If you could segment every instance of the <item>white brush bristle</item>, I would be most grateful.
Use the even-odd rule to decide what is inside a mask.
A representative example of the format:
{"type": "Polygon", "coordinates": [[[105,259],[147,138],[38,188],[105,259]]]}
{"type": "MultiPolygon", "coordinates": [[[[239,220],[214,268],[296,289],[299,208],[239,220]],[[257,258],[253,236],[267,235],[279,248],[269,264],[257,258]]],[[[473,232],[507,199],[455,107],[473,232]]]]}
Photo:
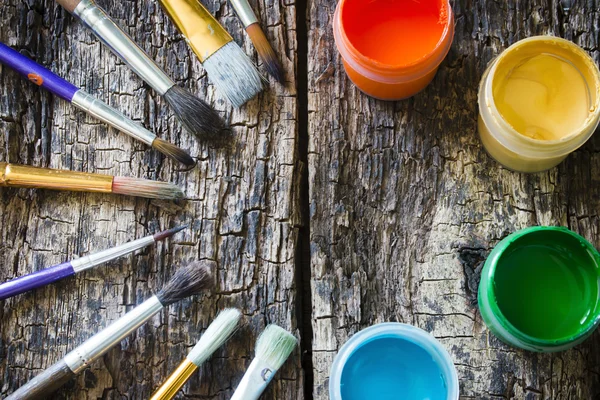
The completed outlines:
{"type": "Polygon", "coordinates": [[[143,179],[115,176],[113,180],[113,193],[149,198],[168,199],[180,199],[184,197],[182,190],[177,186],[168,182],[156,181],[143,179]]]}
{"type": "Polygon", "coordinates": [[[237,309],[232,308],[221,311],[218,315],[205,331],[196,345],[188,355],[187,358],[197,366],[199,366],[230,338],[236,330],[241,317],[241,312],[237,309]]]}
{"type": "Polygon", "coordinates": [[[234,41],[230,41],[214,53],[203,62],[203,65],[206,70],[210,80],[227,98],[235,107],[239,107],[258,94],[263,88],[263,78],[258,71],[256,67],[249,58],[243,51],[234,41]]]}
{"type": "Polygon", "coordinates": [[[274,324],[271,324],[266,327],[257,340],[256,347],[256,357],[267,362],[271,366],[278,370],[287,359],[297,344],[297,340],[296,337],[284,329],[274,324]]]}

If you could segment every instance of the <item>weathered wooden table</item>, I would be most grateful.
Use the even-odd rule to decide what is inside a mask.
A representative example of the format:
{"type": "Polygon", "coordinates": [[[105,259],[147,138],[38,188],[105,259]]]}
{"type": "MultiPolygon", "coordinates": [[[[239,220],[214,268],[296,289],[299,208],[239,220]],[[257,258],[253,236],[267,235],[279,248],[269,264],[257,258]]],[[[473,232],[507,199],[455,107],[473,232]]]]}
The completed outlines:
{"type": "MultiPolygon", "coordinates": [[[[198,167],[188,172],[140,144],[94,120],[25,81],[6,68],[0,70],[0,160],[51,167],[176,181],[190,199],[179,203],[113,196],[10,189],[0,190],[0,281],[183,223],[191,227],[168,242],[121,260],[0,304],[0,397],[7,395],[78,344],[150,296],[183,261],[199,258],[215,261],[218,289],[212,294],[191,299],[163,311],[57,394],[58,399],[147,399],[193,345],[221,307],[241,307],[248,324],[189,381],[179,398],[228,399],[251,359],[257,333],[270,321],[293,331],[302,344],[278,374],[263,399],[328,399],[328,371],[338,348],[356,331],[378,322],[399,321],[417,325],[438,337],[456,360],[463,398],[600,399],[600,333],[574,349],[558,354],[534,354],[509,348],[490,334],[481,321],[475,302],[481,263],[495,243],[514,230],[535,224],[566,225],[600,247],[600,134],[555,169],[536,175],[521,175],[502,168],[485,154],[476,133],[477,85],[487,62],[511,43],[534,34],[555,34],[574,41],[600,60],[600,2],[563,0],[506,2],[454,0],[456,36],[449,54],[429,88],[408,101],[383,103],[364,96],[347,80],[334,46],[331,25],[336,0],[297,2],[251,1],[287,70],[287,87],[275,85],[240,110],[233,110],[208,82],[204,71],[155,1],[98,1],[176,80],[210,102],[234,126],[238,139],[232,151],[211,149],[180,128],[167,105],[72,17],[49,0],[3,0],[0,6],[0,40],[16,48],[198,156],[198,167]]],[[[214,0],[205,3],[256,61],[256,53],[228,3],[214,0]]]]}

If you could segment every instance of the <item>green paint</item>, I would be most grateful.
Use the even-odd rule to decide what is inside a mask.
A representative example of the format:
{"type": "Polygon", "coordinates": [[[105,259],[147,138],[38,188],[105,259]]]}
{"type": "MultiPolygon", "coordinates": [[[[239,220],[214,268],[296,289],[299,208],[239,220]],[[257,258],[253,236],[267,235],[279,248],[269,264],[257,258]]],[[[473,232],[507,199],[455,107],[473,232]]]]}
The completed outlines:
{"type": "Polygon", "coordinates": [[[553,341],[572,337],[578,334],[596,318],[598,312],[599,268],[597,254],[585,240],[572,232],[562,228],[535,229],[524,235],[519,235],[511,240],[497,260],[493,282],[496,301],[504,317],[518,330],[537,339],[553,341]]]}

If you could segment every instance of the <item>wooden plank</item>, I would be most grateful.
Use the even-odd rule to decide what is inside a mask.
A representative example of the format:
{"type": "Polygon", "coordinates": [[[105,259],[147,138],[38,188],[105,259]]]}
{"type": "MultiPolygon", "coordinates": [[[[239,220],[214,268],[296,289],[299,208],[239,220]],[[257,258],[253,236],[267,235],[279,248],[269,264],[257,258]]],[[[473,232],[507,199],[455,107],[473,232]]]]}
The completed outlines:
{"type": "Polygon", "coordinates": [[[433,333],[448,349],[456,362],[463,398],[591,399],[600,396],[600,335],[596,333],[578,348],[557,354],[534,354],[510,348],[491,335],[482,323],[475,301],[480,268],[489,250],[509,233],[534,224],[566,225],[600,247],[600,134],[595,137],[557,168],[533,176],[506,171],[486,155],[476,132],[478,82],[488,62],[515,41],[536,34],[554,34],[572,40],[587,50],[597,62],[600,58],[598,28],[600,24],[599,1],[538,1],[505,2],[454,0],[456,35],[449,54],[431,85],[413,98],[399,102],[380,102],[362,95],[347,79],[334,43],[331,25],[336,0],[309,1],[308,75],[310,226],[314,385],[314,399],[328,399],[328,372],[338,349],[354,333],[377,322],[398,321],[413,324],[433,333]]]}
{"type": "MultiPolygon", "coordinates": [[[[49,0],[35,1],[5,0],[0,15],[0,40],[14,47],[150,128],[161,137],[174,141],[198,158],[198,167],[188,172],[137,142],[96,121],[22,79],[5,67],[0,72],[0,160],[25,164],[172,181],[183,187],[189,200],[177,203],[113,196],[10,189],[0,190],[0,261],[0,282],[70,258],[95,252],[178,224],[189,223],[191,227],[171,240],[114,263],[0,304],[0,397],[6,396],[87,338],[128,311],[158,290],[180,263],[197,258],[213,260],[217,268],[217,290],[212,294],[186,300],[159,314],[59,392],[58,398],[81,399],[112,398],[147,398],[190,350],[219,309],[229,306],[242,308],[247,324],[227,346],[220,350],[183,389],[189,398],[218,399],[229,398],[253,356],[256,336],[267,323],[275,322],[297,334],[295,272],[294,265],[299,227],[295,65],[296,61],[295,4],[251,1],[287,71],[287,88],[272,83],[269,89],[240,110],[233,110],[208,82],[205,72],[155,1],[98,1],[174,79],[211,103],[234,127],[237,140],[232,151],[211,149],[180,128],[167,105],[70,15],[49,0]]],[[[302,398],[303,377],[298,349],[270,386],[264,398],[302,398]]],[[[231,7],[225,0],[204,2],[256,62],[258,58],[231,7]]]]}

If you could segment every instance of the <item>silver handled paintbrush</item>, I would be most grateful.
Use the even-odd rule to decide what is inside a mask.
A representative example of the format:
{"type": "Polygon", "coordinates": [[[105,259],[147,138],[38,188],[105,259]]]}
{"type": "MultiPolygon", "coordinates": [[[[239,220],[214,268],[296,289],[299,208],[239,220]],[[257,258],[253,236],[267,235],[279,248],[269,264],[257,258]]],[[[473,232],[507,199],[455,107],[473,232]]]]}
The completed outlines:
{"type": "Polygon", "coordinates": [[[16,400],[39,399],[47,397],[73,377],[82,372],[84,369],[144,323],[163,308],[190,296],[197,294],[213,285],[212,273],[207,264],[200,262],[193,262],[188,265],[178,269],[162,290],[89,339],[69,353],[62,359],[37,376],[6,398],[6,400],[16,400]]]}
{"type": "Polygon", "coordinates": [[[285,80],[282,66],[260,25],[257,18],[248,1],[249,0],[230,0],[237,14],[245,28],[259,55],[265,64],[267,70],[279,83],[284,84],[285,80]]]}
{"type": "Polygon", "coordinates": [[[223,139],[224,123],[217,113],[207,104],[176,84],[152,59],[109,17],[105,11],[95,4],[94,0],[55,0],[65,9],[77,17],[108,47],[139,76],[155,90],[159,95],[163,96],[173,109],[177,117],[187,130],[199,136],[200,138],[219,141],[223,139]]]}
{"type": "Polygon", "coordinates": [[[103,251],[69,261],[22,276],[0,284],[0,300],[6,299],[31,290],[45,286],[49,284],[115,259],[165,239],[186,228],[188,226],[180,226],[135,240],[103,251]]]}
{"type": "Polygon", "coordinates": [[[219,314],[209,326],[198,342],[182,362],[153,395],[150,400],[168,400],[172,399],[195,371],[220,347],[232,336],[237,327],[241,317],[240,311],[232,308],[223,310],[219,314]]]}
{"type": "Polygon", "coordinates": [[[257,340],[255,357],[248,368],[232,397],[231,400],[257,400],[273,378],[275,374],[287,359],[297,344],[297,339],[290,333],[275,324],[271,324],[266,327],[257,340]]]}

